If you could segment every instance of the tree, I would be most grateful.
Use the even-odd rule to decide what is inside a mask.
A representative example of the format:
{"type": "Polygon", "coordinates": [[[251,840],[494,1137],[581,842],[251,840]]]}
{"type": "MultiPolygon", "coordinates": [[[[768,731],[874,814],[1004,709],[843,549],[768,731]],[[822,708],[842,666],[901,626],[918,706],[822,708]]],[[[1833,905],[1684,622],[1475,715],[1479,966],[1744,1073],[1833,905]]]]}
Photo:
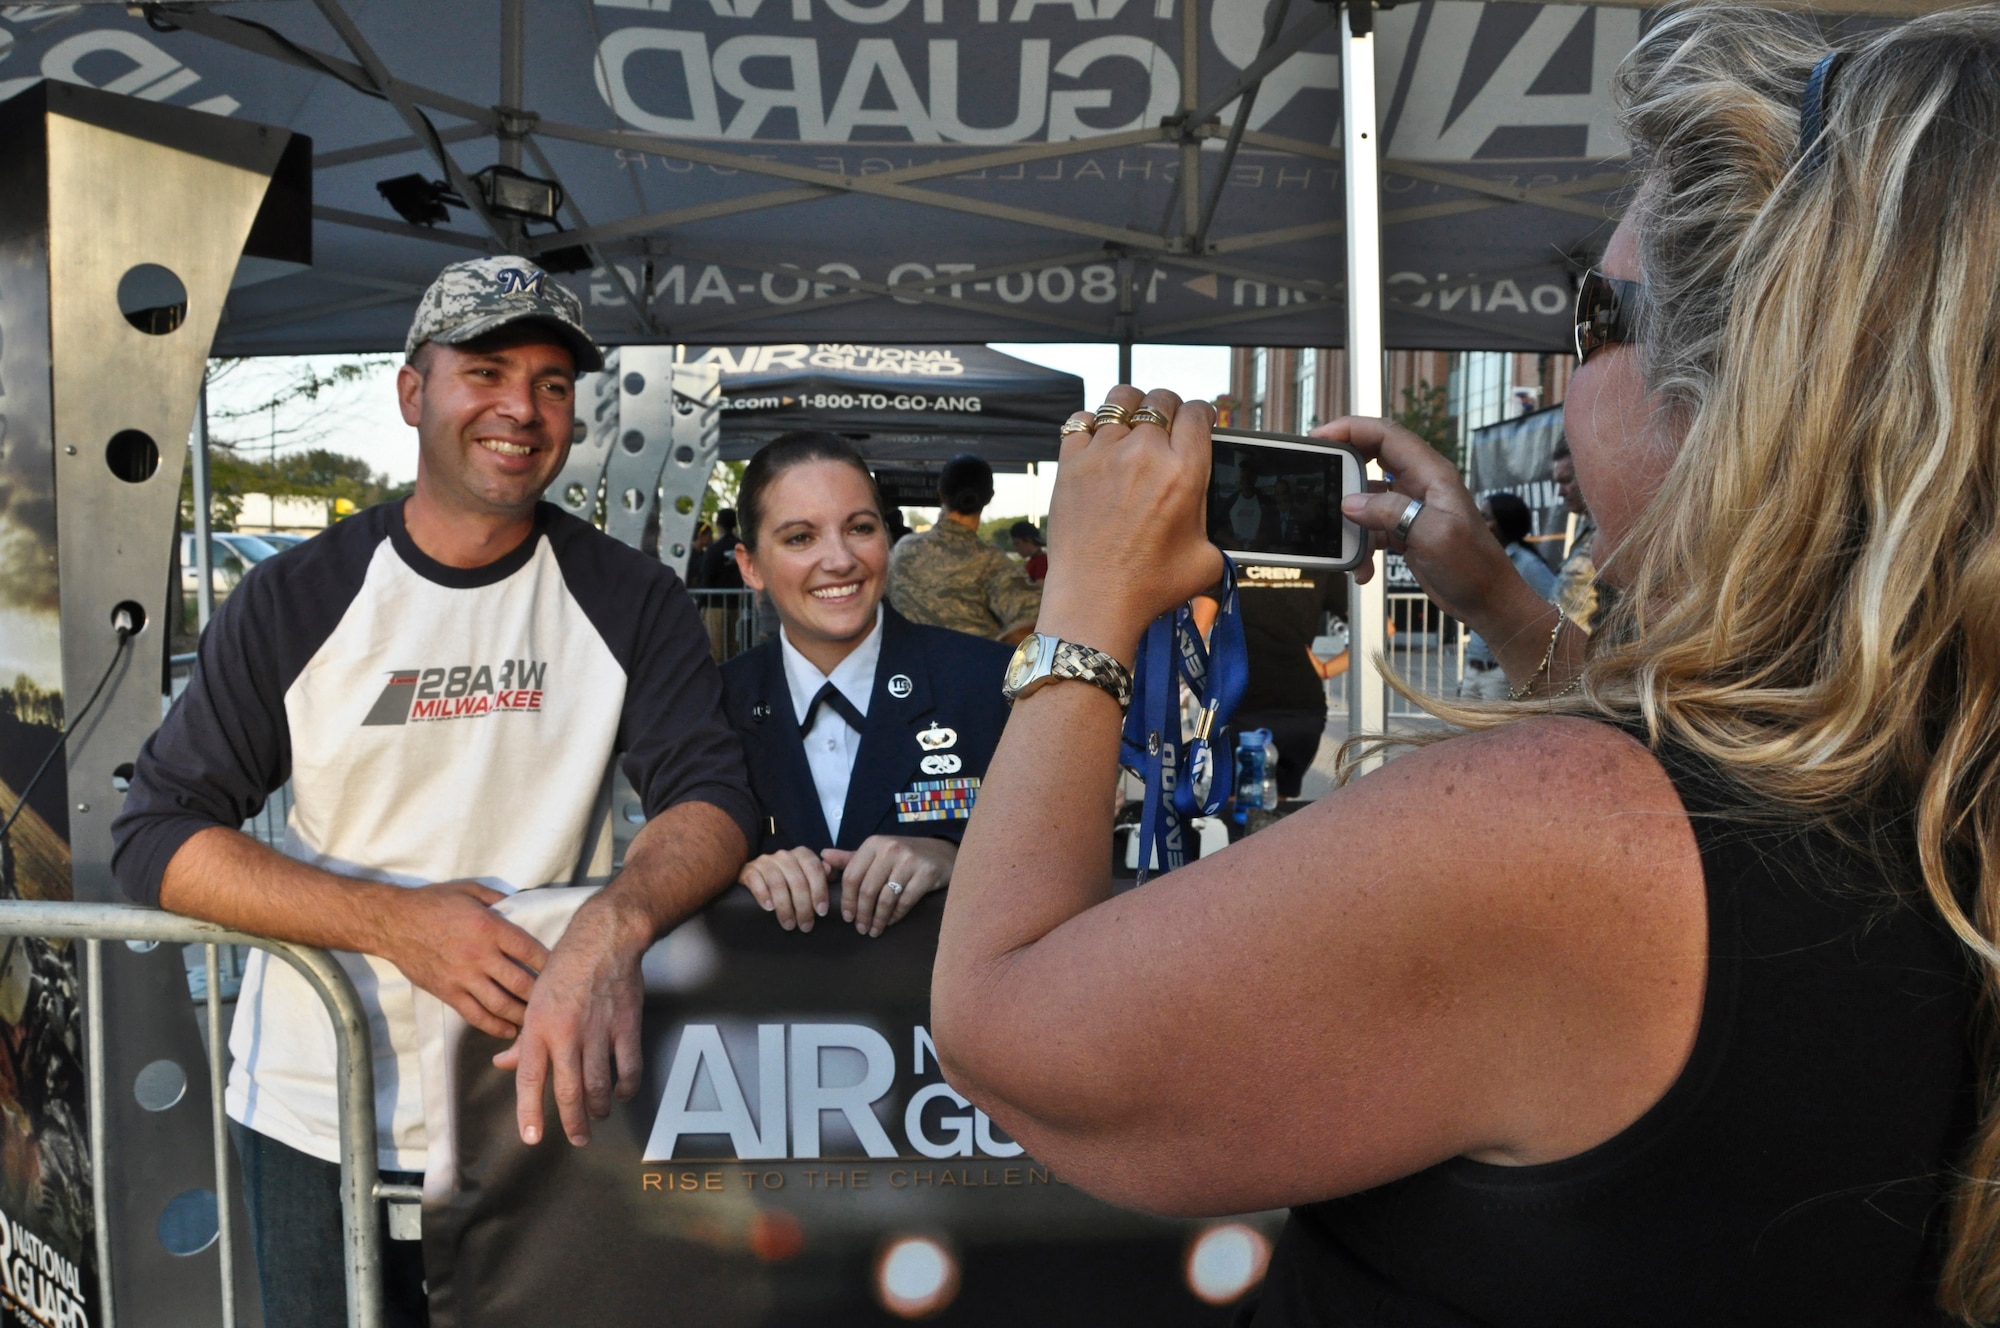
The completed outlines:
{"type": "MultiPolygon", "coordinates": [[[[246,458],[235,447],[211,445],[209,468],[211,519],[216,529],[232,529],[240,516],[245,493],[324,500],[332,517],[341,499],[354,510],[407,495],[414,485],[395,485],[383,474],[371,471],[364,460],[318,447],[272,460],[246,458]]],[[[192,529],[194,509],[191,467],[183,477],[180,512],[184,527],[192,529]]]]}
{"type": "Polygon", "coordinates": [[[747,462],[741,461],[723,461],[717,463],[709,478],[697,520],[713,523],[716,511],[723,508],[734,508],[737,504],[742,478],[747,462]]]}
{"type": "Polygon", "coordinates": [[[981,540],[991,544],[1006,552],[1013,552],[1011,530],[1016,523],[1030,519],[1024,515],[1019,515],[995,517],[990,519],[982,520],[978,528],[978,534],[981,540]]]}
{"type": "Polygon", "coordinates": [[[1421,438],[1463,472],[1463,460],[1456,419],[1449,411],[1449,397],[1446,389],[1424,380],[1402,390],[1402,405],[1392,416],[1393,421],[1421,438]]]}
{"type": "MultiPolygon", "coordinates": [[[[327,367],[307,362],[293,362],[290,374],[249,403],[210,412],[209,482],[211,519],[216,529],[232,529],[240,516],[244,494],[325,500],[332,518],[336,504],[360,508],[408,494],[411,485],[395,485],[360,459],[316,446],[333,428],[323,416],[313,415],[281,427],[277,423],[279,412],[302,401],[317,401],[327,390],[368,379],[392,361],[387,356],[360,357],[327,367]]],[[[211,359],[206,381],[211,387],[245,371],[248,359],[211,359]]],[[[182,525],[192,528],[194,511],[191,469],[182,476],[181,506],[182,525]]]]}

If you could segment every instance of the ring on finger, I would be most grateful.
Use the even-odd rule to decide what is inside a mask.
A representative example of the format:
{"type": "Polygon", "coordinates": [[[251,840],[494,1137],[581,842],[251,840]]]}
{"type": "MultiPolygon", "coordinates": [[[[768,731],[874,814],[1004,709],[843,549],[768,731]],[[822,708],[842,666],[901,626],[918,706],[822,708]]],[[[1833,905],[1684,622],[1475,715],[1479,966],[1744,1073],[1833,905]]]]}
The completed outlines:
{"type": "Polygon", "coordinates": [[[1062,425],[1059,432],[1059,436],[1067,436],[1079,433],[1087,434],[1092,432],[1096,426],[1095,420],[1076,419],[1072,418],[1062,425]]]}
{"type": "Polygon", "coordinates": [[[1132,409],[1107,400],[1095,411],[1095,425],[1100,426],[1109,424],[1128,425],[1134,415],[1132,409]]]}
{"type": "Polygon", "coordinates": [[[1166,429],[1171,427],[1171,418],[1161,411],[1151,406],[1144,406],[1132,412],[1129,418],[1130,424],[1149,423],[1166,429]]]}
{"type": "Polygon", "coordinates": [[[892,880],[886,884],[886,888],[889,894],[893,896],[899,896],[904,893],[905,887],[903,884],[892,880]]]}
{"type": "Polygon", "coordinates": [[[1407,543],[1413,526],[1425,505],[1420,499],[1412,499],[1392,529],[1392,534],[1397,540],[1407,543]]]}

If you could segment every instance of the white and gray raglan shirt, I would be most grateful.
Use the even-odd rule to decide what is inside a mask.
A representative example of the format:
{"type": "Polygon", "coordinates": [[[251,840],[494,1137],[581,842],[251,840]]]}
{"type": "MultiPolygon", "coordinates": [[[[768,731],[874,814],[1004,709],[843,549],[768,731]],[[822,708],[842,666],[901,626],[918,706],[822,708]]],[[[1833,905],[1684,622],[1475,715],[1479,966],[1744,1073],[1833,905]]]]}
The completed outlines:
{"type": "MultiPolygon", "coordinates": [[[[533,536],[496,563],[468,570],[432,561],[407,536],[399,502],[373,508],[252,569],[206,629],[189,687],[142,751],[115,831],[114,873],[131,898],[156,904],[165,866],[190,836],[212,825],[237,827],[289,778],[293,796],[283,851],[340,875],[411,886],[470,879],[504,892],[608,880],[611,867],[609,779],[618,756],[648,818],[685,801],[709,802],[730,814],[754,844],[755,814],[739,745],[722,717],[720,681],[697,610],[670,569],[544,503],[537,510],[533,536]]],[[[338,1160],[334,1030],[317,996],[289,966],[258,951],[244,980],[232,1034],[227,1110],[240,1123],[318,1158],[338,1160]]],[[[426,1147],[411,985],[389,962],[341,953],[371,1018],[381,1167],[421,1171],[426,1147]]]]}

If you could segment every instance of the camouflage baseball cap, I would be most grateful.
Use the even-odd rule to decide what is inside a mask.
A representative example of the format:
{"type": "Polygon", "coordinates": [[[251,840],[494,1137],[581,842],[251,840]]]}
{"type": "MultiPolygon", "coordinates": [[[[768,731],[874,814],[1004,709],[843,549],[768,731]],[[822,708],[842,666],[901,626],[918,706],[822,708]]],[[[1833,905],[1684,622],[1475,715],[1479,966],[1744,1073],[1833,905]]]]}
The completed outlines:
{"type": "Polygon", "coordinates": [[[423,296],[406,338],[406,360],[426,341],[457,346],[517,322],[531,320],[544,324],[572,351],[578,373],[602,370],[604,358],[582,327],[582,303],[532,261],[512,254],[460,261],[444,268],[423,296]]]}

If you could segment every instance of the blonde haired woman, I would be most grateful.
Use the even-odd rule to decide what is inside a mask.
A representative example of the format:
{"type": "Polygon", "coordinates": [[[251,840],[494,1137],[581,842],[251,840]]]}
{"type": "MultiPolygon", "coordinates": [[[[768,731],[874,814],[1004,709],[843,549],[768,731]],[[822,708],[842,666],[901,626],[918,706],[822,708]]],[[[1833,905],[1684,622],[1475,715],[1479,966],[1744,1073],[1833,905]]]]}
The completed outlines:
{"type": "MultiPolygon", "coordinates": [[[[1294,1207],[1252,1324],[1929,1324],[2000,1317],[2000,1150],[1988,1092],[2000,905],[2000,178],[2000,16],[1992,8],[1932,16],[1829,50],[1808,25],[1762,13],[1708,7],[1668,14],[1647,33],[1622,76],[1640,189],[1582,297],[1567,431],[1621,606],[1592,649],[1521,588],[1450,468],[1408,434],[1376,421],[1341,420],[1326,431],[1379,452],[1396,485],[1350,511],[1403,549],[1430,592],[1485,636],[1537,705],[1451,712],[1478,732],[1423,747],[1242,844],[1113,900],[1104,882],[1102,786],[1117,753],[1118,705],[1089,684],[1046,685],[1017,703],[959,856],[934,988],[934,1035],[952,1081],[1066,1179],[1127,1205],[1180,1214],[1294,1207]]],[[[1039,630],[1129,660],[1146,621],[1215,578],[1218,555],[1201,537],[1209,410],[1150,392],[1172,427],[1109,425],[1067,440],[1055,500],[1055,549],[1039,630]]]]}

